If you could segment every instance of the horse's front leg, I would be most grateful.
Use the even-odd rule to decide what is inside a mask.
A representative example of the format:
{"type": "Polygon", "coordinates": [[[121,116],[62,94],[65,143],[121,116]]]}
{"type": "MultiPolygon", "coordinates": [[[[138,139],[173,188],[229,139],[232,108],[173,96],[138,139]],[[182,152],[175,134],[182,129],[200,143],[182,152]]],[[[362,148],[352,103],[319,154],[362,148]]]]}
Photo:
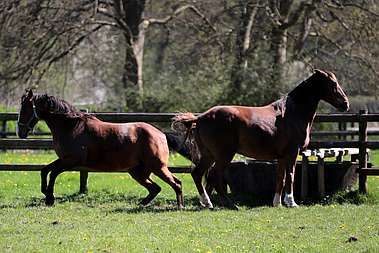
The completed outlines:
{"type": "Polygon", "coordinates": [[[47,179],[48,173],[49,173],[56,168],[59,163],[61,162],[60,159],[58,159],[56,160],[42,168],[40,175],[41,175],[41,191],[46,197],[47,191],[47,179]]]}
{"type": "Polygon", "coordinates": [[[295,150],[297,151],[290,155],[288,159],[288,163],[286,169],[285,191],[285,195],[284,202],[287,207],[298,207],[294,199],[294,192],[293,188],[295,176],[296,162],[299,150],[295,150]]]}
{"type": "Polygon", "coordinates": [[[278,207],[281,206],[281,197],[285,181],[286,173],[285,175],[286,159],[284,158],[282,158],[278,160],[278,164],[276,172],[276,184],[275,195],[273,201],[273,205],[274,207],[278,207]]]}
{"type": "Polygon", "coordinates": [[[50,174],[49,183],[46,189],[46,192],[45,197],[46,195],[45,203],[46,205],[51,206],[53,205],[55,201],[54,192],[54,187],[57,176],[66,170],[73,168],[75,163],[70,162],[70,163],[59,160],[60,161],[56,163],[54,169],[52,169],[50,174]]]}

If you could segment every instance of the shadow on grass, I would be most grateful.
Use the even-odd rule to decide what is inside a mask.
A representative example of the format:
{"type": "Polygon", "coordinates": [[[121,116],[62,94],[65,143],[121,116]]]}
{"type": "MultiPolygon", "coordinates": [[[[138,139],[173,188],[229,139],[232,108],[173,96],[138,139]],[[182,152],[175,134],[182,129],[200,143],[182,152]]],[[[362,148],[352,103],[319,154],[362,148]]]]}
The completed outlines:
{"type": "MultiPolygon", "coordinates": [[[[320,205],[345,204],[351,204],[356,205],[369,204],[373,205],[375,204],[379,204],[379,199],[373,194],[360,194],[358,190],[353,191],[343,191],[334,193],[323,198],[316,198],[318,197],[309,198],[301,202],[298,197],[296,200],[298,204],[306,206],[320,205]]],[[[255,208],[265,206],[271,207],[272,205],[273,196],[265,195],[266,196],[258,195],[260,196],[247,194],[245,195],[234,195],[230,194],[229,196],[234,200],[236,204],[240,206],[244,206],[248,208],[255,208]]],[[[215,206],[219,206],[220,202],[218,196],[212,194],[212,202],[215,206]]]]}
{"type": "MultiPolygon", "coordinates": [[[[107,212],[124,213],[154,212],[155,213],[177,211],[176,199],[168,199],[164,196],[158,196],[146,207],[139,206],[138,203],[143,199],[139,196],[133,195],[126,195],[122,193],[114,193],[106,191],[98,191],[87,194],[82,194],[78,193],[62,195],[56,197],[55,205],[73,202],[81,203],[89,208],[103,208],[108,209],[107,212]],[[125,207],[119,207],[121,203],[125,203],[125,207]]],[[[348,192],[339,192],[321,199],[310,199],[300,202],[301,205],[310,206],[318,204],[326,205],[339,204],[353,204],[357,205],[366,204],[378,204],[379,202],[375,196],[358,194],[358,191],[352,191],[348,192]]],[[[236,195],[228,194],[239,207],[254,208],[265,206],[272,206],[272,200],[271,196],[236,195]]],[[[13,208],[22,208],[45,207],[45,201],[44,197],[34,197],[26,199],[17,199],[12,203],[8,203],[0,195],[0,209],[13,208]]],[[[185,202],[185,206],[184,211],[200,211],[205,209],[200,206],[198,197],[194,196],[188,197],[184,196],[185,202]]],[[[214,194],[210,197],[215,207],[214,211],[223,210],[218,196],[214,194]]]]}
{"type": "MultiPolygon", "coordinates": [[[[163,196],[162,197],[158,196],[147,206],[141,206],[138,204],[143,198],[133,195],[126,195],[122,193],[113,193],[106,191],[100,191],[87,194],[82,194],[78,193],[56,196],[55,201],[55,206],[61,204],[72,202],[81,203],[89,208],[99,208],[112,209],[109,212],[129,213],[150,212],[162,212],[177,211],[176,199],[168,199],[163,196]],[[125,203],[125,207],[111,208],[115,205],[120,205],[120,203],[125,203]]],[[[0,205],[0,208],[12,208],[23,207],[27,208],[40,207],[46,207],[44,197],[40,198],[34,197],[30,199],[23,205],[18,204],[0,205]]],[[[198,203],[198,198],[192,197],[194,198],[185,198],[185,208],[182,210],[189,211],[197,211],[202,209],[198,203]]]]}
{"type": "MultiPolygon", "coordinates": [[[[230,193],[228,194],[229,198],[233,200],[237,206],[243,206],[249,208],[255,208],[265,206],[271,206],[272,204],[272,200],[271,196],[260,196],[249,194],[241,194],[235,195],[230,193]]],[[[213,203],[215,207],[221,207],[221,202],[219,197],[217,194],[213,194],[210,196],[212,203],[213,203]]]]}

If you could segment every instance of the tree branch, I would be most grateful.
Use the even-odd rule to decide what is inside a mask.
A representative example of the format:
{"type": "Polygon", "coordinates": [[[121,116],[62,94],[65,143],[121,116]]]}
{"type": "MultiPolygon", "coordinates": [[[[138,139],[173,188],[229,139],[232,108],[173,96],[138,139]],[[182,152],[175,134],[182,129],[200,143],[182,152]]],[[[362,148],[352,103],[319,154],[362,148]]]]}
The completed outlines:
{"type": "Polygon", "coordinates": [[[145,19],[144,21],[146,28],[150,25],[159,25],[166,24],[172,20],[185,11],[188,10],[192,11],[194,13],[202,19],[203,19],[206,24],[215,32],[217,31],[216,29],[211,23],[205,15],[203,15],[201,11],[193,5],[185,5],[176,9],[172,15],[169,15],[163,18],[153,18],[145,19]]]}

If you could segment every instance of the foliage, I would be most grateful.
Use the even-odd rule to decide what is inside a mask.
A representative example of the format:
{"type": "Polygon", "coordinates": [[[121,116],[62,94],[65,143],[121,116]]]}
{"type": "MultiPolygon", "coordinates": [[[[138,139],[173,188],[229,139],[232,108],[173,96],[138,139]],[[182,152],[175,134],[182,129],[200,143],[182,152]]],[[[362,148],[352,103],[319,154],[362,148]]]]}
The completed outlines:
{"type": "Polygon", "coordinates": [[[136,0],[88,1],[56,1],[35,0],[31,1],[3,1],[0,5],[1,30],[0,41],[0,96],[3,104],[13,105],[22,88],[37,84],[40,91],[58,95],[78,105],[91,105],[95,110],[122,111],[174,111],[185,110],[200,111],[214,104],[227,103],[253,105],[260,105],[277,99],[310,74],[314,67],[323,68],[334,71],[350,96],[378,96],[378,84],[378,4],[374,1],[324,1],[316,0],[298,1],[292,0],[238,1],[207,0],[203,1],[141,1],[135,6],[136,0]],[[116,10],[120,4],[133,10],[144,12],[137,23],[124,14],[130,9],[116,10]],[[143,75],[138,85],[131,85],[136,65],[143,67],[143,75]]]}

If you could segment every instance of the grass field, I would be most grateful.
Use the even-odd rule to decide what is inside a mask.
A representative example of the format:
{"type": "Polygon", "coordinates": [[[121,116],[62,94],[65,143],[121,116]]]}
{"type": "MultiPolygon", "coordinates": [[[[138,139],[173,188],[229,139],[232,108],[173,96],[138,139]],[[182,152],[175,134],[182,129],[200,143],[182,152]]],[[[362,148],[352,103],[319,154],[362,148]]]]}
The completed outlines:
{"type": "MultiPolygon", "coordinates": [[[[43,196],[39,190],[39,172],[0,172],[0,252],[379,252],[379,177],[369,177],[369,197],[352,194],[340,194],[320,204],[305,206],[296,209],[274,208],[267,206],[241,206],[240,211],[217,209],[213,211],[199,209],[196,191],[189,175],[178,175],[183,182],[186,208],[182,211],[175,210],[175,194],[167,185],[158,179],[154,179],[163,189],[151,205],[141,209],[137,204],[140,199],[146,195],[146,191],[136,183],[125,173],[115,173],[111,174],[93,173],[89,175],[89,193],[85,195],[78,195],[79,181],[79,173],[67,172],[58,177],[55,191],[57,199],[55,207],[46,207],[43,202],[43,196]]],[[[47,163],[55,158],[54,153],[0,153],[0,163],[47,163]]],[[[177,156],[172,156],[170,161],[172,165],[189,163],[177,156]]],[[[379,151],[372,155],[374,164],[379,166],[379,151]]]]}

